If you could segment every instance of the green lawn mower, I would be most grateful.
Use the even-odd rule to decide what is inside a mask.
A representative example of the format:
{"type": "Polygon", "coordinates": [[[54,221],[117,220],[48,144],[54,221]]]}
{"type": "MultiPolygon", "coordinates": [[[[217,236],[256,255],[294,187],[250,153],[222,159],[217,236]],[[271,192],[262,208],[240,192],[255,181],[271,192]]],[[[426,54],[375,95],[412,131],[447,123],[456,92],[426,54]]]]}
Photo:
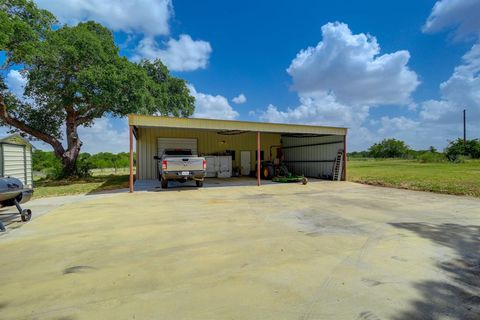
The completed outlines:
{"type": "Polygon", "coordinates": [[[275,164],[272,161],[261,161],[261,179],[272,180],[273,182],[284,183],[289,183],[300,182],[304,185],[308,183],[308,179],[302,175],[301,176],[293,175],[283,163],[275,164]]]}

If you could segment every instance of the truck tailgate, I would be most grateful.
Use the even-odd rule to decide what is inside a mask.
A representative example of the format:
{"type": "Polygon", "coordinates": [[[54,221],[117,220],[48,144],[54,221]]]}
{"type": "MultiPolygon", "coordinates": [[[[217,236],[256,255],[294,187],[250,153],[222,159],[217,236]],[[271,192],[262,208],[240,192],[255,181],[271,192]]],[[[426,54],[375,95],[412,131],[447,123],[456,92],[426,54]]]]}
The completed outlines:
{"type": "Polygon", "coordinates": [[[204,159],[203,158],[193,157],[168,157],[168,158],[163,159],[167,161],[167,167],[165,171],[200,171],[204,170],[203,163],[204,159]]]}

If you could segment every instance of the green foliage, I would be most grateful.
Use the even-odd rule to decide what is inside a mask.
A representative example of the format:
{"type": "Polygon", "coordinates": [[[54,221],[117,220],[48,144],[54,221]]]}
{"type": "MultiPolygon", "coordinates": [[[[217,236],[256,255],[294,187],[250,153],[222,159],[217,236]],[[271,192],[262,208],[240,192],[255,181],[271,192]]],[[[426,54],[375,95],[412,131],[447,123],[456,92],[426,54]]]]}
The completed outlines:
{"type": "Polygon", "coordinates": [[[399,140],[393,139],[385,139],[371,146],[368,151],[370,155],[375,158],[395,158],[406,157],[410,149],[404,142],[399,140]]]}
{"type": "Polygon", "coordinates": [[[33,1],[23,0],[0,0],[0,51],[6,55],[5,70],[12,68],[20,69],[27,80],[23,100],[18,100],[6,87],[0,75],[0,118],[11,130],[26,134],[33,138],[42,140],[53,147],[56,157],[60,159],[64,169],[64,174],[75,174],[74,169],[82,143],[76,129],[80,126],[91,126],[97,119],[107,115],[121,117],[131,113],[148,114],[157,114],[186,117],[194,113],[194,99],[190,94],[185,81],[171,76],[167,68],[160,60],[135,63],[119,55],[119,50],[115,44],[111,31],[99,24],[91,21],[71,26],[63,25],[59,26],[54,16],[47,11],[37,8],[33,1]],[[62,146],[62,141],[66,141],[67,147],[62,146]]]}
{"type": "Polygon", "coordinates": [[[36,149],[35,149],[32,154],[33,170],[36,171],[43,171],[48,168],[52,168],[57,165],[61,165],[60,161],[56,158],[53,152],[48,152],[36,149]]]}
{"type": "Polygon", "coordinates": [[[25,0],[0,0],[0,50],[5,51],[7,55],[7,63],[29,63],[41,40],[45,38],[51,31],[56,19],[51,13],[45,10],[38,9],[33,1],[25,0]]]}
{"type": "Polygon", "coordinates": [[[106,152],[102,152],[94,155],[90,158],[90,163],[92,164],[92,168],[99,169],[113,168],[114,169],[125,168],[129,166],[129,153],[122,153],[114,154],[106,152]]]}
{"type": "Polygon", "coordinates": [[[22,54],[23,62],[17,59],[14,51],[8,51],[8,47],[2,46],[0,50],[10,53],[18,62],[25,64],[25,75],[28,81],[25,90],[25,95],[32,103],[13,101],[9,103],[11,116],[22,121],[35,129],[48,134],[58,139],[62,138],[61,126],[65,123],[69,109],[74,110],[77,123],[86,126],[92,125],[95,119],[108,114],[121,117],[131,113],[151,114],[158,113],[165,115],[188,116],[192,114],[194,109],[194,98],[190,96],[185,81],[171,77],[166,67],[159,61],[151,62],[143,61],[138,64],[130,62],[124,57],[120,57],[111,32],[99,24],[92,22],[85,22],[72,27],[64,26],[47,34],[44,40],[38,42],[30,55],[22,54]]]}
{"type": "Polygon", "coordinates": [[[368,158],[370,155],[368,151],[361,151],[359,152],[355,151],[347,154],[348,158],[368,158]]]}
{"type": "MultiPolygon", "coordinates": [[[[79,178],[90,177],[92,169],[113,169],[115,170],[129,167],[129,153],[126,152],[115,154],[107,152],[103,152],[92,155],[85,153],[80,153],[75,165],[75,168],[73,176],[79,178]]],[[[64,178],[61,163],[55,156],[53,152],[48,152],[40,150],[35,150],[32,155],[33,167],[34,171],[42,172],[45,173],[48,179],[56,180],[64,178]]]]}
{"type": "Polygon", "coordinates": [[[476,139],[468,140],[464,143],[463,139],[459,138],[456,140],[450,141],[445,151],[446,156],[449,161],[456,162],[461,161],[465,157],[469,157],[473,159],[480,159],[480,140],[476,139]]]}

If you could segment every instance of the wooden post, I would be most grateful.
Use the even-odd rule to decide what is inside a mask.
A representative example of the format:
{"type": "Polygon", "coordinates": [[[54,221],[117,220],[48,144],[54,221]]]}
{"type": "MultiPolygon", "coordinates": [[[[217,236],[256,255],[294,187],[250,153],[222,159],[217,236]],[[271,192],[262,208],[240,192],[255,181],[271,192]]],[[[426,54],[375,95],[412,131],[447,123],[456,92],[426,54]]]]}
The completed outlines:
{"type": "Polygon", "coordinates": [[[129,192],[132,193],[134,192],[134,188],[133,169],[133,126],[129,126],[129,149],[130,153],[129,158],[129,168],[130,172],[129,181],[129,192]]]}
{"type": "Polygon", "coordinates": [[[260,136],[260,132],[257,132],[257,186],[260,186],[260,178],[261,172],[260,173],[261,164],[260,166],[261,158],[261,151],[260,136]]]}
{"type": "Polygon", "coordinates": [[[343,181],[347,181],[347,133],[345,133],[344,140],[344,152],[343,159],[344,157],[343,166],[343,181]]]}

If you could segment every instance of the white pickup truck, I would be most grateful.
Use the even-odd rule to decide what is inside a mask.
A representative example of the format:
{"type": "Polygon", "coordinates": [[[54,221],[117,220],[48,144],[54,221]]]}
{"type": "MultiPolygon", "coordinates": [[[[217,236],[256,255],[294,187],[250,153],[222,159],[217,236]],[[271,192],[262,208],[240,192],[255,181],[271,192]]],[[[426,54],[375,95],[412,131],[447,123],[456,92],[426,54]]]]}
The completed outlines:
{"type": "Polygon", "coordinates": [[[188,149],[165,149],[165,150],[161,157],[156,156],[154,157],[158,162],[159,179],[161,182],[161,187],[164,189],[168,188],[168,181],[173,180],[183,183],[189,180],[194,180],[197,187],[202,187],[206,171],[206,162],[205,158],[192,155],[192,151],[188,149]]]}

